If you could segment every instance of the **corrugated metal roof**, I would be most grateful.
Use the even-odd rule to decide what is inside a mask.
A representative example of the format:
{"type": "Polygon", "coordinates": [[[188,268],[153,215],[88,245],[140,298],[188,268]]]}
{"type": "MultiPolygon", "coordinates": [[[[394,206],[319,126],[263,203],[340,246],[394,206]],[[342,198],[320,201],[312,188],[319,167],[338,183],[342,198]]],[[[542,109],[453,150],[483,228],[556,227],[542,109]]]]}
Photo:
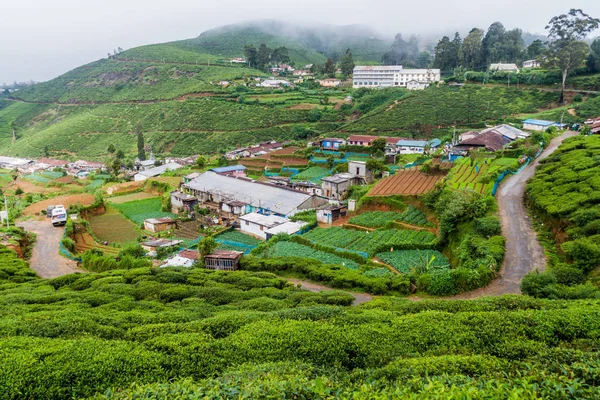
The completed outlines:
{"type": "Polygon", "coordinates": [[[484,133],[492,131],[496,132],[512,140],[516,140],[522,138],[526,138],[530,136],[530,134],[519,129],[515,127],[505,124],[501,124],[484,130],[480,133],[484,133]]]}
{"type": "Polygon", "coordinates": [[[245,171],[247,168],[244,166],[239,164],[237,165],[222,167],[220,167],[211,169],[211,171],[218,173],[224,173],[238,171],[245,171]]]}
{"type": "Polygon", "coordinates": [[[183,168],[183,166],[177,163],[168,163],[148,170],[138,172],[138,174],[148,177],[152,177],[157,176],[167,171],[177,170],[178,169],[183,168]]]}
{"type": "Polygon", "coordinates": [[[209,193],[218,194],[230,200],[236,200],[252,206],[267,209],[283,215],[287,215],[295,212],[300,205],[314,196],[306,193],[271,185],[218,174],[212,171],[208,171],[184,185],[193,190],[209,193]]]}
{"type": "Polygon", "coordinates": [[[457,146],[462,147],[484,147],[488,150],[493,151],[497,151],[501,149],[506,145],[512,141],[510,139],[498,133],[493,131],[488,131],[490,132],[483,133],[471,139],[460,142],[457,146]]]}
{"type": "Polygon", "coordinates": [[[530,124],[544,126],[558,125],[558,123],[554,121],[541,120],[535,119],[528,119],[523,121],[524,124],[530,124]]]}
{"type": "Polygon", "coordinates": [[[398,141],[397,146],[417,147],[421,147],[423,148],[427,145],[427,141],[423,140],[402,140],[398,141]]]}
{"type": "Polygon", "coordinates": [[[267,215],[261,214],[254,212],[256,213],[250,213],[239,217],[240,220],[251,222],[260,225],[265,226],[270,228],[284,223],[290,221],[286,218],[273,215],[267,215]]]}
{"type": "Polygon", "coordinates": [[[275,235],[281,233],[293,234],[301,230],[308,223],[299,221],[298,222],[288,221],[273,227],[265,231],[266,234],[270,234],[275,235]]]}

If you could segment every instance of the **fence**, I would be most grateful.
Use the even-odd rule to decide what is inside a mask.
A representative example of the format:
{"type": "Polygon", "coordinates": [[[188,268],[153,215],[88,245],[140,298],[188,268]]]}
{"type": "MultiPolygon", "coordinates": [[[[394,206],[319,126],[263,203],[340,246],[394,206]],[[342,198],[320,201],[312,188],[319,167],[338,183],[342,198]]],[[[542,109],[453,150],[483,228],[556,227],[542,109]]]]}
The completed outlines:
{"type": "MultiPolygon", "coordinates": [[[[78,262],[82,262],[82,260],[80,257],[76,257],[63,245],[62,240],[59,244],[59,253],[71,260],[78,262]]],[[[66,235],[63,234],[63,238],[66,238],[66,235]]]]}
{"type": "MultiPolygon", "coordinates": [[[[492,196],[495,196],[499,187],[500,184],[505,177],[509,174],[517,174],[523,170],[524,168],[528,166],[532,159],[532,158],[528,158],[524,164],[520,167],[516,171],[508,170],[502,173],[497,179],[494,184],[492,191],[492,196]]],[[[537,158],[542,152],[545,149],[541,148],[537,151],[537,152],[533,158],[533,159],[537,158]]]]}

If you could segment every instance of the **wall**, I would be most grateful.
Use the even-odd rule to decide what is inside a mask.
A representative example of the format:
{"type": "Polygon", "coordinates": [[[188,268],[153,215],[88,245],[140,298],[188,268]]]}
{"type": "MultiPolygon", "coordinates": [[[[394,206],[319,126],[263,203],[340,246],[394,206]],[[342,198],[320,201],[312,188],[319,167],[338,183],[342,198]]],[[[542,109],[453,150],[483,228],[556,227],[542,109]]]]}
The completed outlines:
{"type": "Polygon", "coordinates": [[[266,235],[265,231],[269,228],[266,228],[252,222],[240,220],[240,229],[242,232],[251,234],[255,235],[264,239],[266,239],[266,235]],[[262,227],[265,230],[261,230],[262,227]]]}

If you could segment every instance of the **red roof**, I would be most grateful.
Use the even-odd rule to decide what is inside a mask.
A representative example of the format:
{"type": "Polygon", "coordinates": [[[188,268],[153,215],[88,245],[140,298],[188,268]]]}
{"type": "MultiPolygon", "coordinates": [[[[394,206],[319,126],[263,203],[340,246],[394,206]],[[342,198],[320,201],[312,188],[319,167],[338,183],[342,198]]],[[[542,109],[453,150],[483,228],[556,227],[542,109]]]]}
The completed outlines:
{"type": "Polygon", "coordinates": [[[386,140],[387,144],[391,144],[396,145],[398,141],[403,140],[410,140],[406,138],[392,137],[386,137],[386,140]]]}
{"type": "Polygon", "coordinates": [[[49,165],[58,167],[62,167],[68,164],[68,161],[64,161],[55,159],[46,158],[42,158],[37,161],[40,163],[48,164],[49,165]]]}
{"type": "Polygon", "coordinates": [[[462,141],[456,146],[465,147],[484,147],[490,151],[497,151],[501,149],[506,145],[512,141],[504,136],[494,131],[488,131],[477,136],[473,138],[462,141]]]}
{"type": "Polygon", "coordinates": [[[179,253],[179,256],[184,258],[196,260],[197,259],[200,257],[200,253],[198,251],[192,250],[184,250],[179,253]]]}
{"type": "Polygon", "coordinates": [[[367,142],[369,143],[376,139],[377,139],[381,136],[360,135],[351,135],[348,139],[348,141],[352,141],[367,142]]]}
{"type": "Polygon", "coordinates": [[[242,252],[227,250],[216,250],[211,254],[204,257],[207,258],[228,259],[236,259],[242,256],[242,252]]]}

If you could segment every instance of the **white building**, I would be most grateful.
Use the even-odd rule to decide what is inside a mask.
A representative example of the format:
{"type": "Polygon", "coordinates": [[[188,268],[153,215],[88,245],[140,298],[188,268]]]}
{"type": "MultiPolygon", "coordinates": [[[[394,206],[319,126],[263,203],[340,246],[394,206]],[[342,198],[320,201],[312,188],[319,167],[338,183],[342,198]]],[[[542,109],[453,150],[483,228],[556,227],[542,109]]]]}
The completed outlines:
{"type": "Polygon", "coordinates": [[[163,173],[183,168],[183,166],[177,163],[169,163],[160,166],[139,172],[134,175],[134,181],[142,181],[154,177],[158,176],[163,173]]]}
{"type": "Polygon", "coordinates": [[[494,63],[489,65],[489,71],[494,72],[494,71],[505,72],[509,72],[518,73],[519,69],[517,65],[513,63],[494,63]]]}
{"type": "Polygon", "coordinates": [[[441,73],[439,69],[405,69],[401,66],[391,66],[356,66],[353,71],[353,88],[359,88],[364,87],[368,88],[381,87],[407,87],[408,82],[413,81],[430,84],[441,80],[441,73]]]}
{"type": "Polygon", "coordinates": [[[268,237],[266,231],[277,226],[289,221],[287,218],[274,215],[265,215],[254,212],[239,217],[240,227],[240,231],[265,239],[268,237]]]}
{"type": "Polygon", "coordinates": [[[284,80],[268,79],[256,85],[257,87],[272,88],[284,87],[291,86],[291,82],[284,80]]]}
{"type": "Polygon", "coordinates": [[[536,60],[525,60],[527,61],[523,61],[522,67],[525,68],[540,68],[541,66],[541,62],[536,60]]]}
{"type": "Polygon", "coordinates": [[[427,82],[423,82],[415,80],[410,81],[406,83],[406,88],[409,90],[423,90],[431,85],[427,82]]]}

